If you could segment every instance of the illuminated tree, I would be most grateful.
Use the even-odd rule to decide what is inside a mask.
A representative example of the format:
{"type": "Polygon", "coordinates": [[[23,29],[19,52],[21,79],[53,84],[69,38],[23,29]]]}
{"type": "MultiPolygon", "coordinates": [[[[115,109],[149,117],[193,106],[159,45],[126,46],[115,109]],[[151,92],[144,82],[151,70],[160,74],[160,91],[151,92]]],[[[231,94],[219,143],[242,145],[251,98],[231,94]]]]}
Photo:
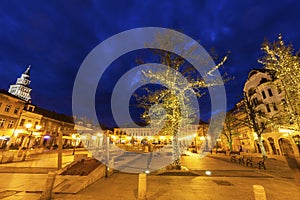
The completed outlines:
{"type": "MultiPolygon", "coordinates": [[[[182,50],[182,54],[180,56],[166,51],[158,50],[154,50],[155,55],[158,55],[160,59],[160,63],[168,67],[167,68],[155,71],[145,70],[143,72],[144,77],[151,80],[157,80],[164,85],[168,85],[168,88],[164,87],[159,87],[154,89],[148,88],[145,89],[147,95],[135,95],[139,105],[145,109],[145,113],[141,116],[149,122],[154,119],[156,120],[155,124],[160,124],[162,128],[161,132],[167,135],[172,135],[173,139],[172,143],[173,147],[173,153],[172,160],[173,164],[176,168],[180,167],[180,155],[181,157],[179,142],[180,129],[186,124],[191,123],[192,115],[195,114],[195,109],[192,104],[192,96],[201,97],[204,93],[202,89],[219,85],[224,83],[222,78],[217,78],[213,73],[223,65],[227,58],[226,56],[202,78],[197,74],[195,68],[187,64],[185,60],[183,59],[184,55],[192,55],[194,50],[193,46],[187,47],[185,43],[179,39],[169,35],[158,34],[154,42],[169,49],[178,48],[182,50]],[[174,75],[174,71],[182,74],[187,79],[187,84],[179,77],[174,75]]],[[[204,59],[203,62],[207,62],[204,59]]]]}
{"type": "Polygon", "coordinates": [[[296,123],[299,129],[300,128],[299,124],[300,124],[299,118],[300,110],[300,61],[299,54],[294,52],[292,44],[286,45],[283,40],[280,33],[277,41],[271,42],[265,41],[262,46],[262,50],[264,55],[258,62],[262,64],[264,68],[270,70],[273,74],[274,78],[279,80],[277,86],[285,91],[285,100],[289,108],[288,113],[291,124],[296,123]]]}

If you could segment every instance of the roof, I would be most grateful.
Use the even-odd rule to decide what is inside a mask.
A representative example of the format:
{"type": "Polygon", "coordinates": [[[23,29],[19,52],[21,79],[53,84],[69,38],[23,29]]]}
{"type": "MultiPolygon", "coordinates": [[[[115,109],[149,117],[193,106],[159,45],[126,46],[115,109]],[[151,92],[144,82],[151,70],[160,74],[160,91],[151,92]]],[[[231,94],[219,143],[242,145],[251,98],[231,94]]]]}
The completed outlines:
{"type": "Polygon", "coordinates": [[[11,97],[15,98],[19,100],[24,101],[24,103],[27,102],[23,99],[21,99],[21,98],[10,93],[6,90],[2,89],[0,89],[0,93],[4,94],[11,97]]]}
{"type": "Polygon", "coordinates": [[[25,74],[29,76],[30,76],[30,71],[31,65],[29,65],[25,72],[22,74],[25,74]]]}
{"type": "Polygon", "coordinates": [[[43,108],[36,106],[35,107],[35,108],[33,112],[39,114],[44,115],[42,116],[46,117],[60,121],[66,122],[69,123],[73,123],[74,125],[74,121],[72,116],[68,116],[64,114],[59,113],[52,111],[47,110],[43,108]]]}
{"type": "Polygon", "coordinates": [[[264,69],[265,68],[261,69],[253,69],[249,72],[248,77],[249,80],[250,78],[250,77],[258,73],[259,72],[263,73],[267,73],[271,75],[272,75],[271,71],[272,73],[272,70],[264,69]]]}

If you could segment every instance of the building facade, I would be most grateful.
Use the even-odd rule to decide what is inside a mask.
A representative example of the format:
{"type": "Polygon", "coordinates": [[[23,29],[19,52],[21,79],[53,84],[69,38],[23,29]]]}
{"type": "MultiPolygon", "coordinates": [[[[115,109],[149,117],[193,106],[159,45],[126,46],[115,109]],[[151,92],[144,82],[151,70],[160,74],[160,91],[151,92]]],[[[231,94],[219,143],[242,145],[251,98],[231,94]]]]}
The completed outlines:
{"type": "Polygon", "coordinates": [[[0,90],[0,148],[2,149],[6,148],[7,145],[11,137],[12,137],[16,130],[17,124],[19,123],[19,119],[22,111],[26,102],[22,99],[18,98],[4,90],[0,90]]]}
{"type": "Polygon", "coordinates": [[[69,116],[44,109],[38,106],[31,104],[30,71],[30,65],[23,74],[17,79],[16,83],[10,86],[8,92],[1,90],[0,93],[0,134],[2,133],[1,139],[5,139],[5,142],[0,140],[0,147],[7,146],[12,149],[33,148],[39,147],[56,148],[58,143],[58,132],[62,132],[63,136],[63,147],[66,148],[74,146],[74,142],[78,137],[73,138],[76,133],[73,118],[69,116]]]}
{"type": "MultiPolygon", "coordinates": [[[[156,127],[150,127],[140,127],[114,128],[113,136],[111,136],[115,143],[150,143],[155,144],[168,145],[172,143],[172,139],[173,137],[171,133],[167,134],[156,127]]],[[[191,145],[200,150],[202,144],[205,140],[206,132],[207,134],[208,124],[206,123],[202,122],[198,124],[189,124],[181,128],[179,132],[179,142],[181,146],[187,147],[191,145]]]]}
{"type": "MultiPolygon", "coordinates": [[[[256,69],[251,71],[246,82],[244,86],[244,94],[251,102],[258,116],[259,123],[265,123],[266,127],[262,135],[263,145],[267,154],[272,155],[284,155],[287,150],[293,153],[297,156],[299,156],[300,148],[299,140],[300,136],[298,124],[290,120],[290,107],[287,103],[288,99],[286,96],[280,80],[276,79],[272,76],[272,72],[267,70],[260,70],[256,69]]],[[[262,151],[257,143],[254,145],[256,152],[262,151]]],[[[254,133],[254,142],[257,138],[254,133]]]]}

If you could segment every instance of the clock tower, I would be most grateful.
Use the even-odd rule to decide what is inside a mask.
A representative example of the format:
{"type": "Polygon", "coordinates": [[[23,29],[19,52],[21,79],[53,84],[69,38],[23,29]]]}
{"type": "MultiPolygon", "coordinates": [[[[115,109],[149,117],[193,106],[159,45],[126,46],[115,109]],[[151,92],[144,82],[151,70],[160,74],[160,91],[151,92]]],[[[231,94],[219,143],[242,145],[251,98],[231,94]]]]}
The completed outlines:
{"type": "Polygon", "coordinates": [[[30,80],[30,68],[31,66],[29,65],[26,71],[22,74],[20,78],[17,79],[16,84],[10,85],[9,91],[8,92],[15,96],[16,96],[28,102],[31,102],[31,98],[30,94],[31,90],[30,85],[29,87],[31,81],[30,80]]]}

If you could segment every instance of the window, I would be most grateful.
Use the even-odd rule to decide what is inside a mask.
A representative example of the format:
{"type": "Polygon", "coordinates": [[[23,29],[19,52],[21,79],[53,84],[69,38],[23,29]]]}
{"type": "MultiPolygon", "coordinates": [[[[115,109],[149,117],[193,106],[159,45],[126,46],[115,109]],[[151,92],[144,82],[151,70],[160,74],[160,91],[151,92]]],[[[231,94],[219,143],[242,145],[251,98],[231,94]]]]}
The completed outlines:
{"type": "Polygon", "coordinates": [[[20,126],[24,126],[25,122],[25,119],[21,119],[20,126]]]}
{"type": "Polygon", "coordinates": [[[258,105],[258,100],[259,99],[255,98],[253,100],[253,105],[256,106],[258,105]]]}
{"type": "Polygon", "coordinates": [[[277,86],[279,87],[277,87],[278,93],[279,94],[282,92],[281,87],[277,86]]]}
{"type": "Polygon", "coordinates": [[[15,107],[14,114],[18,114],[20,108],[18,108],[20,107],[16,108],[15,107]]]}
{"type": "Polygon", "coordinates": [[[5,119],[0,119],[0,127],[4,127],[5,119]]]}
{"type": "Polygon", "coordinates": [[[263,100],[264,99],[266,98],[266,95],[264,91],[262,91],[263,100]]]}
{"type": "Polygon", "coordinates": [[[273,96],[272,91],[269,87],[268,92],[269,96],[272,97],[273,96]]]}
{"type": "Polygon", "coordinates": [[[276,112],[278,110],[277,106],[275,105],[277,104],[273,104],[273,108],[276,112]]]}
{"type": "Polygon", "coordinates": [[[10,120],[8,125],[7,128],[12,128],[14,123],[14,121],[12,120],[10,120]]]}
{"type": "Polygon", "coordinates": [[[253,95],[254,93],[255,95],[255,91],[256,92],[254,88],[250,88],[248,91],[248,95],[249,97],[253,95]]]}
{"type": "Polygon", "coordinates": [[[267,104],[266,107],[268,112],[272,112],[271,111],[269,104],[267,104]]]}
{"type": "Polygon", "coordinates": [[[4,110],[5,112],[9,112],[11,107],[11,105],[6,105],[5,109],[4,110]]]}

